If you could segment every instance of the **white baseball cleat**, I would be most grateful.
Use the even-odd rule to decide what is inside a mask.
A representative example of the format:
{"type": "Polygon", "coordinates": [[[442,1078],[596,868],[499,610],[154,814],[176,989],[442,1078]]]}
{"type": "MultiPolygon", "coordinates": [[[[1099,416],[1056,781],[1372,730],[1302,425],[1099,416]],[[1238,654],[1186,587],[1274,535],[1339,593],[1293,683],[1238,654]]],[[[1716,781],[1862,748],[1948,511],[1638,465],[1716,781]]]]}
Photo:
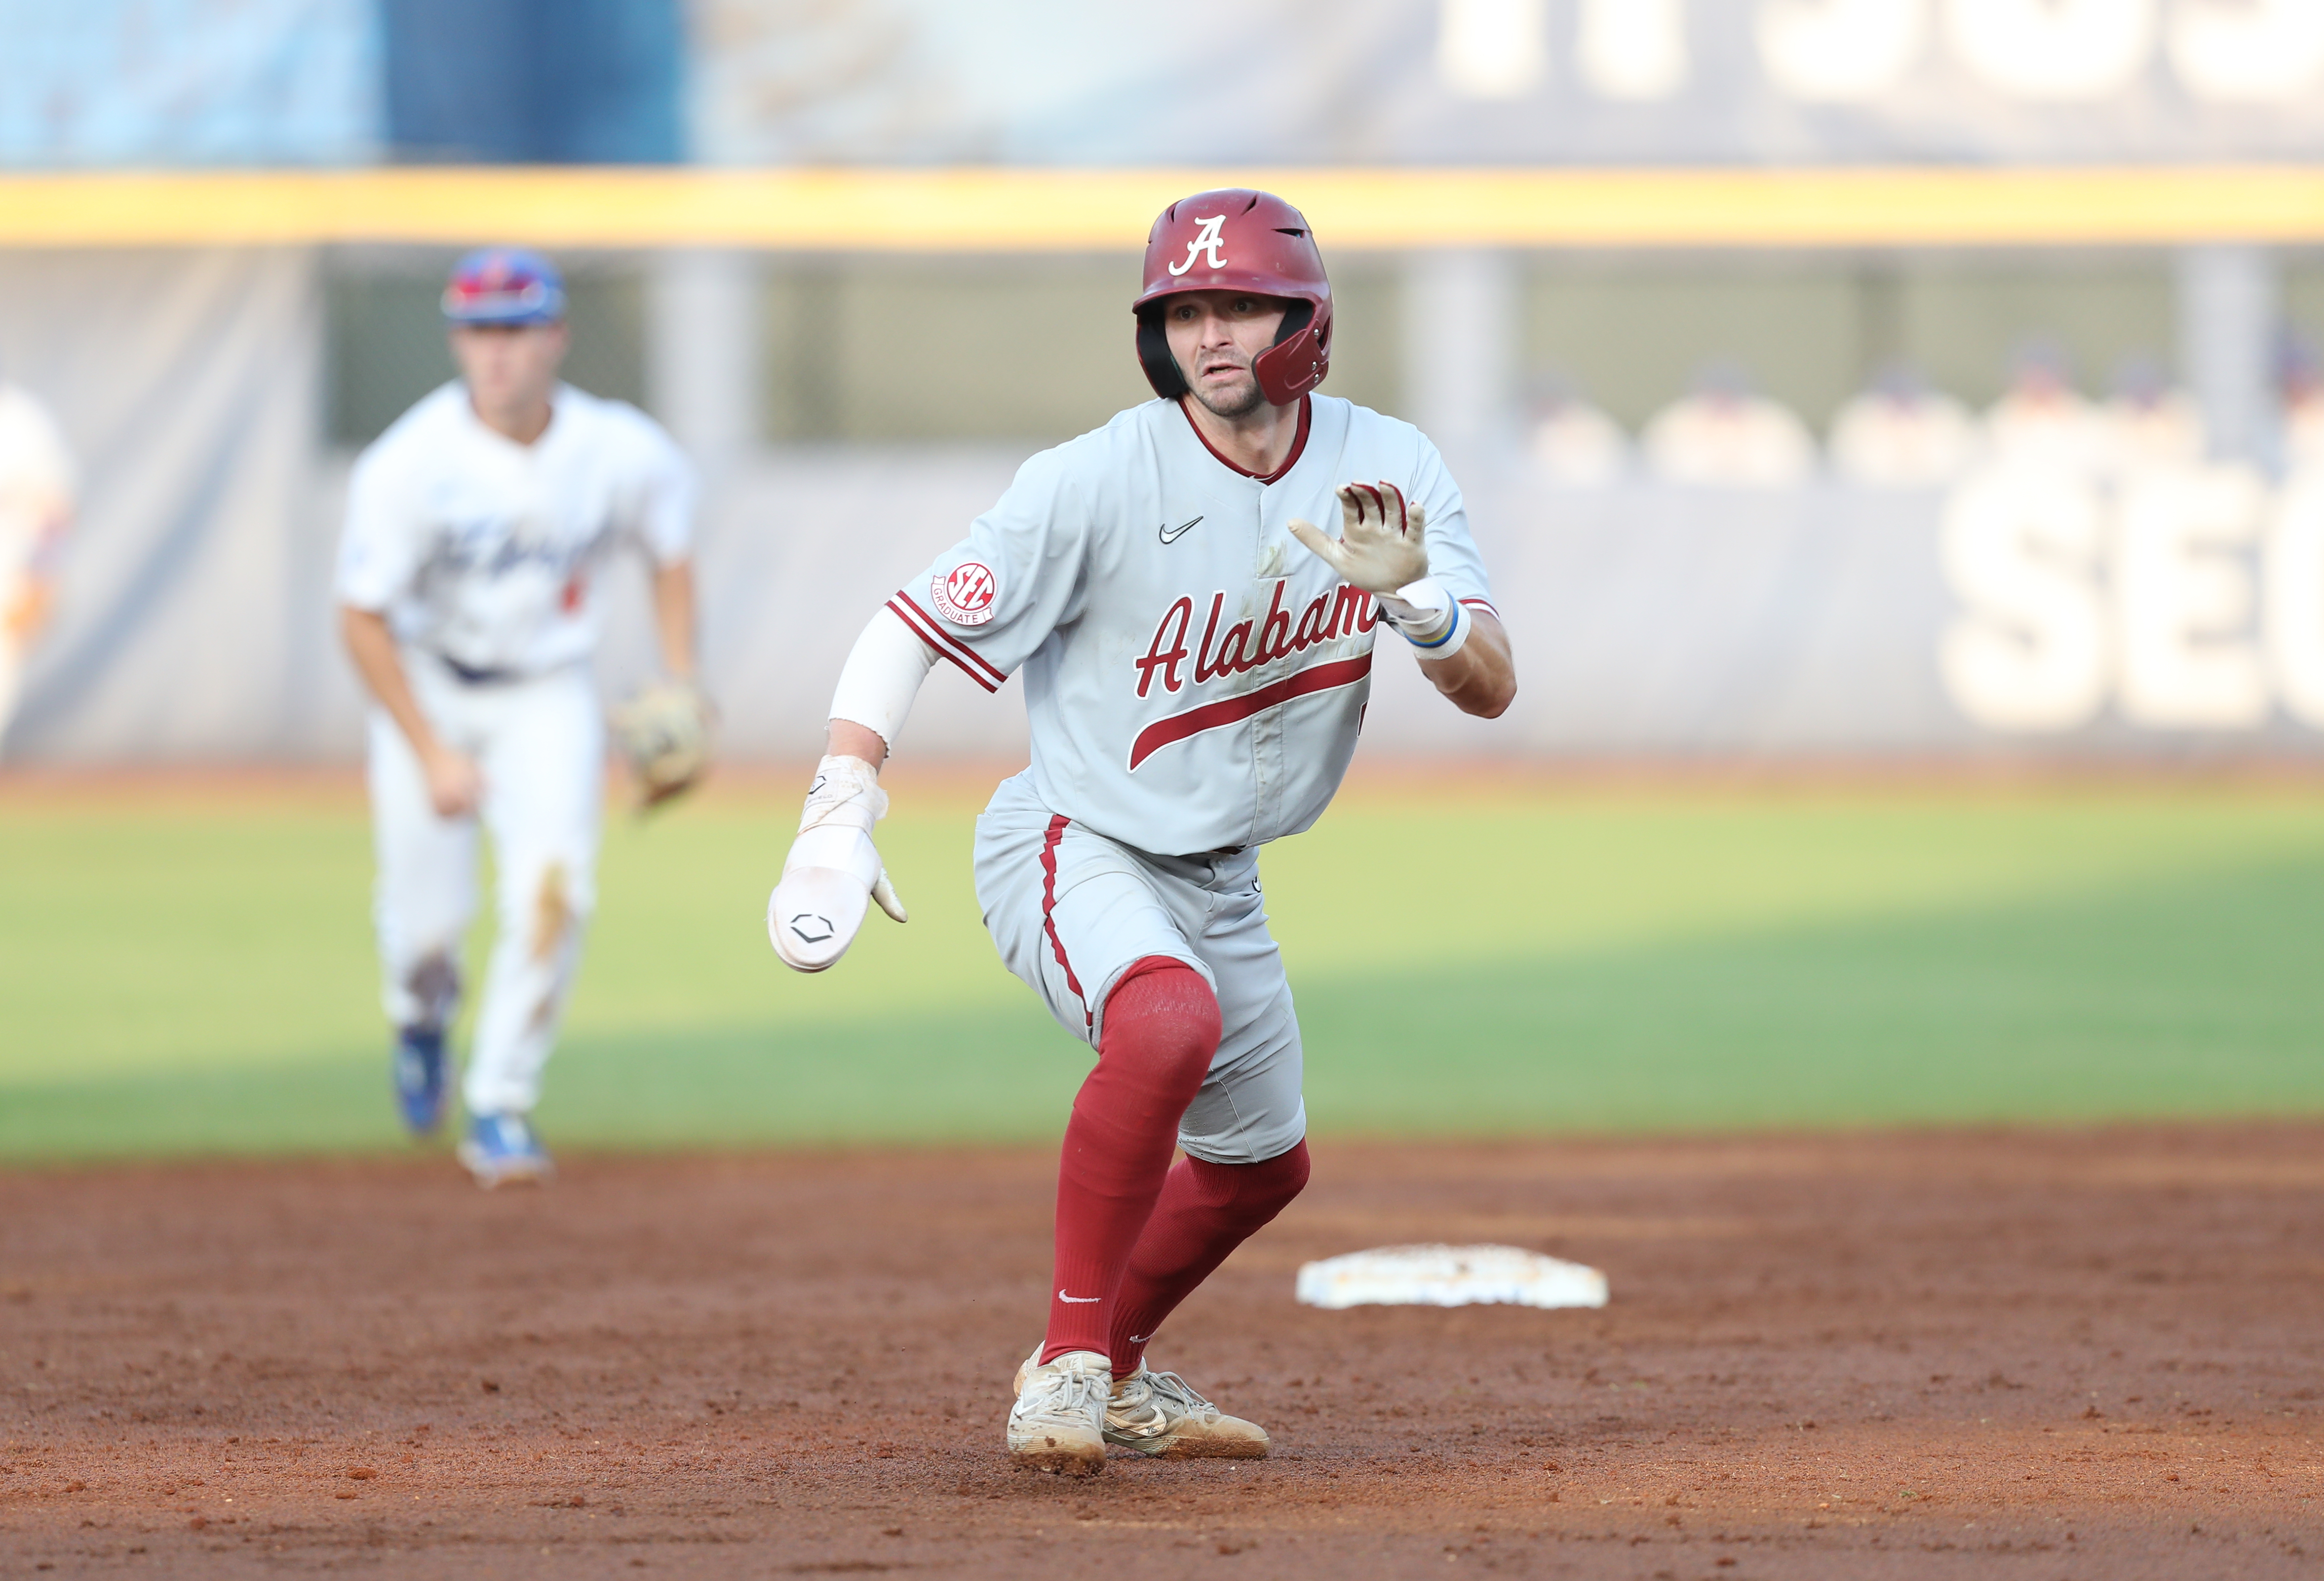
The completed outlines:
{"type": "Polygon", "coordinates": [[[1142,1364],[1135,1374],[1114,1383],[1105,1416],[1104,1440],[1152,1457],[1171,1458],[1222,1457],[1265,1457],[1270,1450],[1270,1439],[1263,1427],[1224,1414],[1174,1373],[1151,1371],[1142,1364]]]}
{"type": "Polygon", "coordinates": [[[1111,1374],[1111,1358],[1093,1351],[1066,1352],[1046,1365],[1038,1365],[1038,1354],[1019,1374],[1018,1397],[1007,1421],[1007,1441],[1010,1453],[1019,1465],[1056,1473],[1086,1475],[1102,1471],[1105,1453],[1105,1420],[1111,1374]]]}
{"type": "MultiPolygon", "coordinates": [[[[1111,1382],[1102,1431],[1102,1442],[1157,1458],[1265,1458],[1272,1446],[1268,1433],[1257,1424],[1225,1414],[1175,1374],[1153,1371],[1143,1365],[1130,1377],[1111,1382]]],[[[1020,1397],[1038,1360],[1038,1350],[1019,1368],[1017,1382],[1020,1397]]]]}

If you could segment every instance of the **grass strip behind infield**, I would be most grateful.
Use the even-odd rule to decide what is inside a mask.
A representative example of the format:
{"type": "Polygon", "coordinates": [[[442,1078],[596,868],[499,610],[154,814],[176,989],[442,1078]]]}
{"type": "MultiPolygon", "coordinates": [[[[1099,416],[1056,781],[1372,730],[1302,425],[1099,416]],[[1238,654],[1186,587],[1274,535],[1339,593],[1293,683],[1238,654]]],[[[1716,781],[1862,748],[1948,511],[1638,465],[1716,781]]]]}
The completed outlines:
{"type": "MultiPolygon", "coordinates": [[[[2281,792],[2098,791],[2001,795],[1472,794],[1429,821],[1387,792],[1355,795],[1313,833],[1269,850],[1264,872],[1305,1028],[1311,1116],[1323,1132],[1466,1134],[2324,1111],[2324,994],[2309,962],[2324,918],[2324,815],[2281,792]]],[[[75,807],[0,804],[1,1159],[394,1147],[366,925],[367,839],[355,804],[231,806],[128,803],[75,807]]],[[[553,1144],[613,1146],[1053,1136],[1088,1057],[996,963],[969,893],[967,808],[929,803],[883,825],[883,847],[915,915],[900,930],[876,917],[849,961],[818,979],[782,972],[765,947],[760,910],[788,828],[779,807],[727,801],[609,831],[598,925],[540,1117],[553,1144]]]]}

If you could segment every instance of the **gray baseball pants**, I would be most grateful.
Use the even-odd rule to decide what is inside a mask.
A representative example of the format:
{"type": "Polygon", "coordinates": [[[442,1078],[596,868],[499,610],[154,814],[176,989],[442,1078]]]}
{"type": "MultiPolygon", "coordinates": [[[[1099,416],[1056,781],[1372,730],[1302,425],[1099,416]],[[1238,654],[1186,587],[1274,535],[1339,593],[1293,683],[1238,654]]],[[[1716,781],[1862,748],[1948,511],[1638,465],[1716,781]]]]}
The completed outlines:
{"type": "Polygon", "coordinates": [[[1223,1036],[1208,1074],[1181,1123],[1179,1144],[1190,1156],[1217,1164],[1256,1164],[1291,1150],[1305,1135],[1300,1035],[1280,952],[1268,930],[1254,848],[1194,856],[1165,856],[1139,850],[1055,813],[1038,801],[1025,773],[1002,783],[977,823],[973,872],[983,918],[1005,964],[1038,994],[1061,1025],[1095,1048],[1102,1034],[1105,1001],[1130,966],[1155,955],[1182,961],[1209,980],[1220,1001],[1223,1036]]]}

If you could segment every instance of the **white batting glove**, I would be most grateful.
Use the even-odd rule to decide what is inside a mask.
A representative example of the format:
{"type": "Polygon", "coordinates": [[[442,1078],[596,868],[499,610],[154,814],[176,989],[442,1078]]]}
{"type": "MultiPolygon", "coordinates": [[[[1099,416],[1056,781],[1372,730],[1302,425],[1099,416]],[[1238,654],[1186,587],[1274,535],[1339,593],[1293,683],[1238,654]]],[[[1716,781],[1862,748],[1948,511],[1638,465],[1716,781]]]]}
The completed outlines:
{"type": "Polygon", "coordinates": [[[1342,537],[1331,539],[1314,525],[1296,519],[1287,524],[1290,531],[1305,547],[1333,566],[1348,584],[1375,595],[1390,596],[1429,575],[1425,535],[1425,508],[1408,504],[1397,486],[1384,482],[1375,484],[1351,483],[1336,490],[1343,512],[1342,537]]]}
{"type": "Polygon", "coordinates": [[[854,757],[827,756],[821,760],[803,811],[799,829],[769,905],[768,929],[774,950],[786,964],[802,972],[822,971],[836,962],[850,946],[872,901],[900,924],[908,915],[890,884],[872,838],[872,828],[887,811],[888,800],[872,765],[854,757]]]}

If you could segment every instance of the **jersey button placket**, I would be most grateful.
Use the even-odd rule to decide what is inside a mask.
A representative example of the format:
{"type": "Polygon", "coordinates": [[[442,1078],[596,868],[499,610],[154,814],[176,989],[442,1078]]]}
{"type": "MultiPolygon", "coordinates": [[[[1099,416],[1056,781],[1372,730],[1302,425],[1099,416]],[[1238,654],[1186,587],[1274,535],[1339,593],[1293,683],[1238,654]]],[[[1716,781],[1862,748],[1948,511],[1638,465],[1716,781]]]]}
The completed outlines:
{"type": "MultiPolygon", "coordinates": [[[[1279,807],[1286,774],[1283,761],[1286,704],[1259,716],[1253,738],[1254,768],[1252,824],[1249,838],[1253,841],[1264,841],[1279,820],[1279,807]]],[[[1268,584],[1290,578],[1294,556],[1306,553],[1291,537],[1286,527],[1269,522],[1268,498],[1274,490],[1263,487],[1259,493],[1259,569],[1268,584]]]]}

